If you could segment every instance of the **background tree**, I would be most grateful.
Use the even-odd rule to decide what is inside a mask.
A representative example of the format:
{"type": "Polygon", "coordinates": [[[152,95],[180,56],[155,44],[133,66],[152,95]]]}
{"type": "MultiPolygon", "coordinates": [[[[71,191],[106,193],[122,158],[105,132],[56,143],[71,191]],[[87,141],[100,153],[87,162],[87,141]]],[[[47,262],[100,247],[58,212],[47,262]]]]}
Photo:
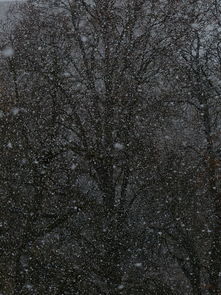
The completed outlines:
{"type": "Polygon", "coordinates": [[[5,25],[6,30],[1,35],[1,143],[1,194],[2,238],[1,247],[5,253],[0,262],[9,275],[3,274],[2,292],[8,294],[181,294],[218,294],[220,265],[219,256],[219,188],[218,184],[219,116],[219,31],[210,27],[213,33],[206,39],[210,21],[217,22],[218,5],[215,1],[209,6],[198,1],[186,2],[129,0],[121,1],[51,1],[28,1],[19,5],[5,25]]]}

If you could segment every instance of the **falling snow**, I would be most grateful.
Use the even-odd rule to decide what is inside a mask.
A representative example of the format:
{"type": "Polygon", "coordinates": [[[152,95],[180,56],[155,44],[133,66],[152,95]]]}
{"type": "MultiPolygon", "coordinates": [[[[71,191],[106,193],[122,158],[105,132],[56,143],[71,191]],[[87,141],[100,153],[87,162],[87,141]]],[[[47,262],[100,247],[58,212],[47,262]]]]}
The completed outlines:
{"type": "Polygon", "coordinates": [[[39,294],[58,295],[113,295],[136,295],[204,295],[220,293],[221,277],[220,193],[221,189],[221,86],[220,1],[206,1],[94,0],[76,1],[39,0],[35,1],[9,1],[0,2],[0,150],[0,295],[39,294]]]}

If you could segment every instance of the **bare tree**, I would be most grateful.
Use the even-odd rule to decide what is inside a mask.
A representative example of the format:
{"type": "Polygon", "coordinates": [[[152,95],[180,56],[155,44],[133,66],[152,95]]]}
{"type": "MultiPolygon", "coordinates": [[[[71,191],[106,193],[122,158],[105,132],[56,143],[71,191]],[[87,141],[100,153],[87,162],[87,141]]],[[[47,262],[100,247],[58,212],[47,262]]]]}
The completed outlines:
{"type": "Polygon", "coordinates": [[[219,123],[219,86],[216,80],[218,76],[219,46],[217,34],[210,40],[205,41],[205,32],[212,12],[217,15],[217,5],[211,6],[212,10],[198,1],[183,3],[172,1],[105,1],[28,1],[19,5],[7,32],[1,35],[1,80],[3,86],[1,90],[1,149],[4,156],[1,160],[1,209],[4,220],[2,248],[5,252],[3,264],[10,270],[3,292],[7,294],[108,294],[182,294],[183,290],[188,294],[205,294],[203,284],[209,285],[210,294],[218,294],[220,265],[219,256],[219,203],[217,143],[213,143],[213,135],[218,133],[219,123]],[[6,257],[10,258],[7,265],[6,257]]]}

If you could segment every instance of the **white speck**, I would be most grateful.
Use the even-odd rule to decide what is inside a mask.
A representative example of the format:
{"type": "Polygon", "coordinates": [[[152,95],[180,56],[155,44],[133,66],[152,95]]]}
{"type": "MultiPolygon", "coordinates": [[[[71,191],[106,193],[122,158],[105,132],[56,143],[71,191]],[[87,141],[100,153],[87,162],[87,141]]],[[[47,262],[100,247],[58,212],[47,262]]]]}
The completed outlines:
{"type": "Polygon", "coordinates": [[[162,232],[158,232],[159,235],[162,235],[162,232]]]}
{"type": "Polygon", "coordinates": [[[87,41],[87,37],[86,36],[82,36],[81,39],[84,43],[85,42],[87,41]]]}
{"type": "Polygon", "coordinates": [[[67,112],[68,115],[72,114],[72,108],[70,107],[68,107],[66,112],[67,112]]]}
{"type": "Polygon", "coordinates": [[[199,28],[199,24],[197,23],[192,23],[191,26],[192,28],[197,29],[199,28]]]}
{"type": "Polygon", "coordinates": [[[0,118],[3,118],[4,116],[4,112],[0,110],[0,118]]]}
{"type": "Polygon", "coordinates": [[[210,31],[214,30],[214,26],[210,24],[208,26],[207,24],[206,31],[210,31]]]}
{"type": "Polygon", "coordinates": [[[124,284],[123,286],[122,284],[118,286],[119,291],[120,290],[124,289],[124,284]]]}
{"type": "Polygon", "coordinates": [[[74,170],[76,169],[77,165],[76,164],[72,164],[71,169],[74,170]]]}
{"type": "Polygon", "coordinates": [[[26,284],[25,288],[26,287],[29,291],[30,290],[34,287],[30,284],[26,284]]]}
{"type": "Polygon", "coordinates": [[[70,77],[71,76],[69,72],[64,72],[63,75],[65,77],[70,77]]]}
{"type": "Polygon", "coordinates": [[[124,149],[124,145],[120,143],[115,143],[114,146],[115,149],[119,150],[123,150],[124,149]]]}
{"type": "Polygon", "coordinates": [[[10,47],[6,47],[6,48],[2,50],[2,55],[5,57],[12,57],[14,54],[14,49],[10,47]]]}
{"type": "Polygon", "coordinates": [[[20,111],[19,108],[15,107],[11,109],[11,111],[13,115],[17,115],[19,112],[20,111]]]}
{"type": "Polygon", "coordinates": [[[139,268],[142,267],[142,263],[135,263],[135,267],[139,268]]]}
{"type": "Polygon", "coordinates": [[[7,146],[8,148],[12,148],[12,143],[10,142],[8,142],[7,146]]]}

